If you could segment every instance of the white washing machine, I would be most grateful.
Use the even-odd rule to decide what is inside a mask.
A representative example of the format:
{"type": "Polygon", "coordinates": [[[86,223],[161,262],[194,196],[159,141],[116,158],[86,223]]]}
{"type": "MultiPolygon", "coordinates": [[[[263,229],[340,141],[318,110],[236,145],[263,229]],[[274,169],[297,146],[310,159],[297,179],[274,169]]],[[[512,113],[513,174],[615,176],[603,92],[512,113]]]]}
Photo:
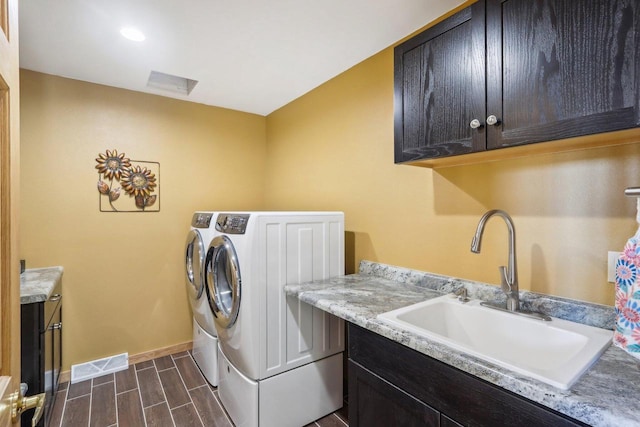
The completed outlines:
{"type": "Polygon", "coordinates": [[[342,407],[343,401],[342,354],[344,350],[344,321],[285,294],[283,288],[285,284],[300,283],[344,275],[344,214],[339,212],[240,212],[219,214],[215,222],[218,232],[209,245],[205,262],[205,283],[214,313],[219,342],[219,397],[237,427],[297,427],[305,425],[342,407]]]}
{"type": "Polygon", "coordinates": [[[188,234],[185,247],[185,259],[187,292],[193,315],[193,348],[192,353],[195,361],[209,383],[214,386],[218,386],[218,342],[213,313],[207,295],[207,291],[204,281],[204,265],[206,250],[215,233],[215,221],[218,213],[212,212],[194,212],[192,219],[191,228],[188,234]]]}

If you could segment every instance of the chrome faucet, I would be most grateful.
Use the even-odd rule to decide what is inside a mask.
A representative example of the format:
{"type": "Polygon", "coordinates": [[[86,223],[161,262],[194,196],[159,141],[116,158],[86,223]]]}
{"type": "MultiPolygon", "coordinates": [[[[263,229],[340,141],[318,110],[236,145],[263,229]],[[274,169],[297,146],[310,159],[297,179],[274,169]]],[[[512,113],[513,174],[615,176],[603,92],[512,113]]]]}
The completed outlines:
{"type": "Polygon", "coordinates": [[[515,228],[511,218],[504,210],[490,210],[481,217],[471,244],[471,251],[474,253],[480,253],[481,241],[485,225],[488,219],[495,215],[502,217],[505,221],[507,225],[509,234],[509,244],[508,267],[501,266],[499,267],[501,282],[501,287],[507,297],[506,310],[515,312],[519,311],[519,292],[516,262],[515,233],[515,228]]]}

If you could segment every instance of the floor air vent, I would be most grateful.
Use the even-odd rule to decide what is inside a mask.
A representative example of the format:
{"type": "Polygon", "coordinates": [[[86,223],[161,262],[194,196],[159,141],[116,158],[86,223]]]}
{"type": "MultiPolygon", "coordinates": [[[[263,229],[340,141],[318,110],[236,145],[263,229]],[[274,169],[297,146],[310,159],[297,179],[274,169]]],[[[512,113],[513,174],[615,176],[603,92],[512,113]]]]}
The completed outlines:
{"type": "Polygon", "coordinates": [[[76,365],[72,365],[71,370],[71,384],[73,384],[104,375],[128,369],[129,364],[128,357],[128,352],[76,365]]]}

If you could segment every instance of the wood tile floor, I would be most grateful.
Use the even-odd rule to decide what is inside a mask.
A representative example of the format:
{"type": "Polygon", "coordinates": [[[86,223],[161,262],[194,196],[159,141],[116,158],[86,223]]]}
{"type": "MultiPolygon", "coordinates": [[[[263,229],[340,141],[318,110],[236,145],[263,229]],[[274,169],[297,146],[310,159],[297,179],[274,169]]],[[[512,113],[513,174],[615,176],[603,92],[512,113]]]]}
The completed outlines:
{"type": "MultiPolygon", "coordinates": [[[[113,426],[122,427],[136,426],[181,427],[201,426],[208,427],[234,427],[220,402],[217,389],[208,385],[192,358],[190,352],[182,352],[130,366],[127,370],[71,385],[67,383],[61,384],[56,399],[51,419],[50,427],[109,427],[113,426]]],[[[304,427],[348,427],[346,404],[344,408],[304,427]]]]}

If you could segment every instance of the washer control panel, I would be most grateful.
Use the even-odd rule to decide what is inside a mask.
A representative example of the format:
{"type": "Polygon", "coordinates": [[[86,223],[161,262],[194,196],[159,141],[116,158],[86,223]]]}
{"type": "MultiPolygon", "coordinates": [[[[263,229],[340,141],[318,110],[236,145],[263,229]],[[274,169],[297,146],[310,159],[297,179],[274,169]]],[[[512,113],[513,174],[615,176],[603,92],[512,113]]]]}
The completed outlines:
{"type": "Polygon", "coordinates": [[[246,230],[247,225],[250,215],[246,214],[228,214],[219,214],[217,218],[216,225],[216,230],[229,234],[244,234],[246,230]]]}
{"type": "Polygon", "coordinates": [[[211,213],[199,213],[197,212],[193,214],[191,226],[195,228],[209,228],[213,214],[211,213]]]}

